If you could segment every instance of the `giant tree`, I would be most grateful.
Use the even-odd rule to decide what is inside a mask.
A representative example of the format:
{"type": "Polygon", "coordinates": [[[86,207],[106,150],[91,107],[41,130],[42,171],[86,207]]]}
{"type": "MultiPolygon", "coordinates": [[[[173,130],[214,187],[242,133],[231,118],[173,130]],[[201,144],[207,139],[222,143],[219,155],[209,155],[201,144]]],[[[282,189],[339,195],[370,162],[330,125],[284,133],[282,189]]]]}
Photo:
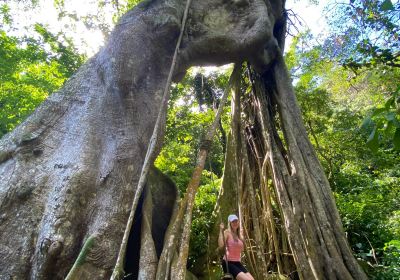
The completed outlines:
{"type": "MultiPolygon", "coordinates": [[[[62,279],[75,263],[69,279],[105,279],[110,277],[115,263],[134,197],[141,196],[135,211],[135,222],[130,230],[126,270],[144,279],[154,279],[158,259],[165,248],[164,235],[175,208],[176,192],[173,183],[153,168],[149,174],[143,194],[137,193],[139,177],[160,107],[163,90],[166,84],[185,9],[185,0],[149,0],[143,2],[120,19],[105,46],[74,75],[61,90],[53,94],[23,123],[0,141],[0,274],[3,279],[62,279]]],[[[365,279],[364,275],[355,261],[347,244],[328,183],[306,134],[282,57],[285,29],[284,1],[244,0],[205,0],[192,2],[173,78],[178,81],[189,66],[247,61],[258,71],[254,85],[254,107],[266,151],[265,157],[273,176],[276,191],[285,222],[285,227],[300,279],[365,279]],[[269,111],[272,107],[277,108],[284,136],[284,144],[277,138],[274,121],[269,111]]],[[[162,264],[166,270],[177,263],[172,260],[162,264]]]]}

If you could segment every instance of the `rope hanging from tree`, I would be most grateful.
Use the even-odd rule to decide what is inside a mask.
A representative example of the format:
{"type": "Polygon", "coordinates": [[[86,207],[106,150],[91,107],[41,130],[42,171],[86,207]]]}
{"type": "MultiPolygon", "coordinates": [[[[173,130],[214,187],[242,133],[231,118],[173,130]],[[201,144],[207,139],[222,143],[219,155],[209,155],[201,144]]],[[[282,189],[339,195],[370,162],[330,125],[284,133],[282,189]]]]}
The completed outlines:
{"type": "Polygon", "coordinates": [[[183,36],[190,6],[192,0],[187,0],[182,22],[180,33],[175,49],[171,65],[166,84],[164,89],[163,96],[159,112],[149,144],[143,165],[135,195],[131,208],[130,213],[125,230],[118,255],[117,261],[110,280],[118,280],[122,278],[124,273],[124,267],[127,245],[137,206],[146,182],[148,173],[155,154],[156,148],[160,141],[160,133],[162,126],[165,126],[166,118],[166,114],[170,92],[170,88],[172,81],[172,77],[175,68],[177,56],[183,36]]]}

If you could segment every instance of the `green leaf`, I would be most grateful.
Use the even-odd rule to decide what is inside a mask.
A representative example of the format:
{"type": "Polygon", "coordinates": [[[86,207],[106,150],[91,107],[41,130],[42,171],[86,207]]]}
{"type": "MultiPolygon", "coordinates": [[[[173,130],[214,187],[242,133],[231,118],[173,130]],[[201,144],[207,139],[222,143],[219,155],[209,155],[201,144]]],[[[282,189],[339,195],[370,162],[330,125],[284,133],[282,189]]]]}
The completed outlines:
{"type": "Polygon", "coordinates": [[[393,138],[393,142],[395,149],[400,150],[400,128],[397,128],[393,138]]]}
{"type": "Polygon", "coordinates": [[[386,125],[385,132],[385,133],[389,133],[391,132],[394,125],[394,120],[392,121],[388,121],[386,125]]]}
{"type": "Polygon", "coordinates": [[[385,118],[389,121],[394,121],[394,120],[396,117],[396,113],[394,112],[388,112],[385,116],[385,118]]]}
{"type": "Polygon", "coordinates": [[[398,128],[400,128],[400,122],[396,119],[395,119],[392,121],[394,126],[398,128]]]}
{"type": "Polygon", "coordinates": [[[364,120],[361,126],[361,129],[366,129],[370,126],[375,124],[374,123],[372,119],[371,120],[371,116],[367,116],[364,120]]]}
{"type": "Polygon", "coordinates": [[[391,0],[386,0],[382,3],[381,7],[381,10],[384,11],[393,10],[394,8],[392,3],[391,0]]]}
{"type": "Polygon", "coordinates": [[[395,101],[395,97],[393,96],[391,97],[387,100],[385,104],[385,108],[388,109],[393,106],[395,101]]]}
{"type": "Polygon", "coordinates": [[[372,114],[372,116],[376,116],[388,110],[385,108],[375,108],[372,114]]]}
{"type": "Polygon", "coordinates": [[[377,127],[375,127],[371,133],[366,143],[367,147],[371,149],[374,152],[376,152],[379,146],[379,133],[377,131],[377,127]]]}
{"type": "Polygon", "coordinates": [[[398,248],[400,248],[400,240],[391,240],[390,242],[386,243],[385,244],[385,249],[390,246],[394,246],[398,248]]]}

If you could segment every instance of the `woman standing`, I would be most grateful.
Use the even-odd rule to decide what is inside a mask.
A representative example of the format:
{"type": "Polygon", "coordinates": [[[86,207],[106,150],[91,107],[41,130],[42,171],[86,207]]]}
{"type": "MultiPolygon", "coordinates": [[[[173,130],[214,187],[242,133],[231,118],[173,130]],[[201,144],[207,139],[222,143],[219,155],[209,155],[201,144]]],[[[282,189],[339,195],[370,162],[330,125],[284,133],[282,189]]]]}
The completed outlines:
{"type": "Polygon", "coordinates": [[[224,260],[222,262],[222,266],[225,273],[229,271],[237,280],[254,280],[253,276],[248,272],[241,262],[241,254],[244,247],[244,243],[240,235],[239,224],[239,218],[234,214],[228,215],[228,229],[224,230],[224,225],[222,222],[220,225],[220,231],[218,241],[219,248],[225,248],[226,252],[224,256],[224,260]],[[228,263],[228,270],[226,266],[228,263]]]}

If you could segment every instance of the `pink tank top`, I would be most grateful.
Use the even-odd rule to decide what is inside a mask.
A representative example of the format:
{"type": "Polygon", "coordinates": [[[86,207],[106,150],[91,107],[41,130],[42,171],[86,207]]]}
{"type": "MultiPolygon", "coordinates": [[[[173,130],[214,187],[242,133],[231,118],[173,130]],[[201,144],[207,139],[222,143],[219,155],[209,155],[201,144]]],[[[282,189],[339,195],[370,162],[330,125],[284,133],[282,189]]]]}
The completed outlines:
{"type": "MultiPolygon", "coordinates": [[[[226,250],[227,260],[229,261],[233,261],[240,262],[241,258],[241,253],[243,249],[243,242],[239,239],[235,241],[231,236],[229,236],[226,243],[226,250]]],[[[225,260],[225,255],[224,258],[225,260]]]]}

